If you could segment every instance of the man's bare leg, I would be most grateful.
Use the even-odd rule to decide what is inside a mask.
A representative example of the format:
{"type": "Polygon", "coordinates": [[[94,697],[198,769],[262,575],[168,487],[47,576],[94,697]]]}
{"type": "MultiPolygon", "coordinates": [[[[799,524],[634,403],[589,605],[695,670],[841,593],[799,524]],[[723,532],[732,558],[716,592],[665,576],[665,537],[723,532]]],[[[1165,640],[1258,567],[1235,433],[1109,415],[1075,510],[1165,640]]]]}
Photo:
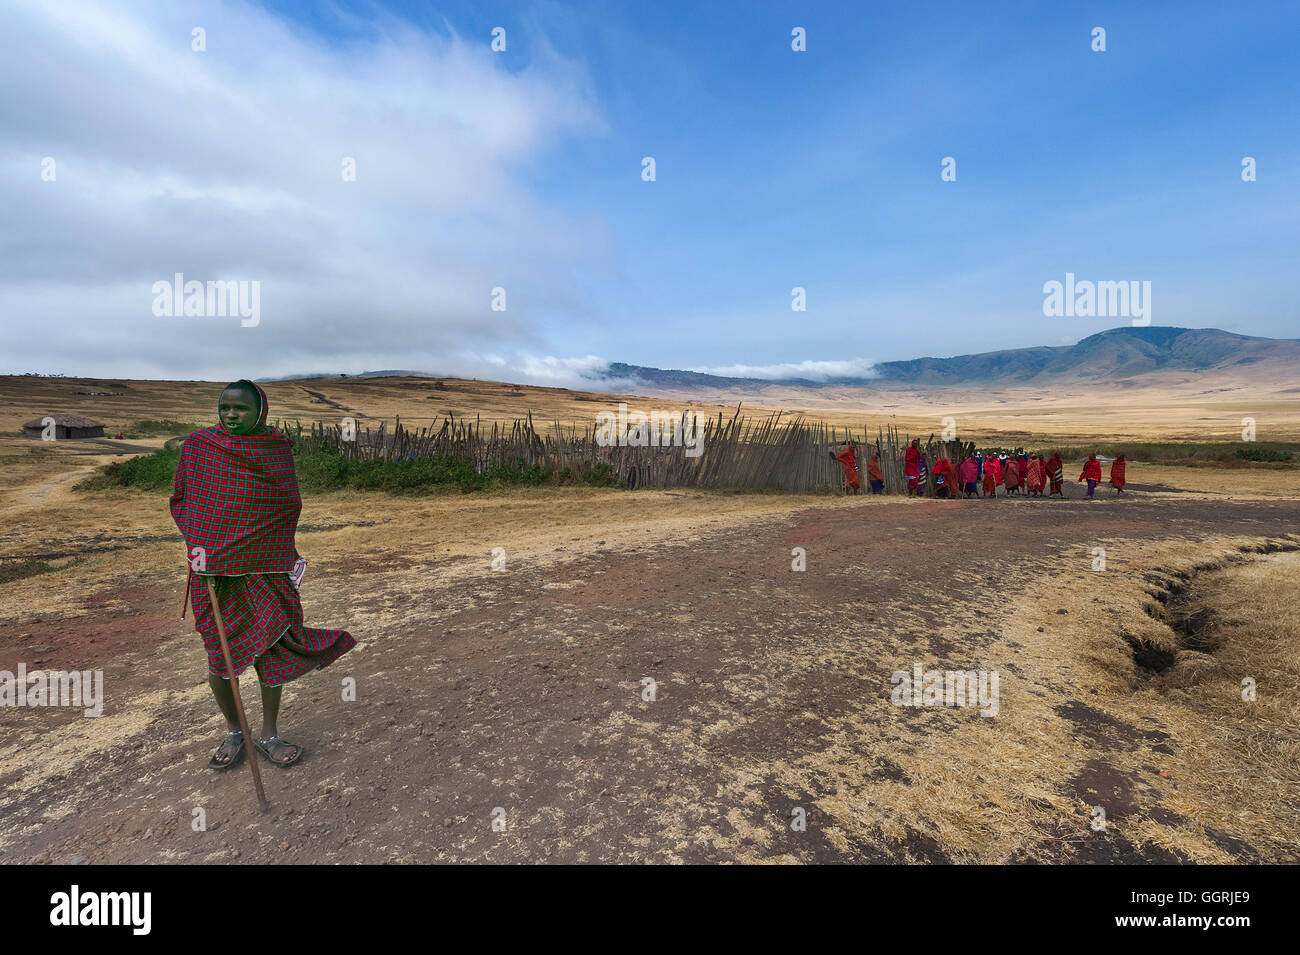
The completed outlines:
{"type": "MultiPolygon", "coordinates": [[[[230,732],[235,733],[241,731],[232,688],[228,679],[210,673],[209,684],[230,732]]],[[[217,750],[213,757],[214,762],[221,764],[228,763],[237,753],[242,742],[242,737],[232,737],[228,734],[226,739],[217,750]]]]}
{"type": "MultiPolygon", "coordinates": [[[[260,739],[264,741],[278,736],[277,725],[283,686],[271,686],[261,683],[261,692],[263,711],[263,721],[260,739]]],[[[299,755],[299,747],[294,744],[277,739],[267,745],[273,762],[291,763],[299,755]]]]}

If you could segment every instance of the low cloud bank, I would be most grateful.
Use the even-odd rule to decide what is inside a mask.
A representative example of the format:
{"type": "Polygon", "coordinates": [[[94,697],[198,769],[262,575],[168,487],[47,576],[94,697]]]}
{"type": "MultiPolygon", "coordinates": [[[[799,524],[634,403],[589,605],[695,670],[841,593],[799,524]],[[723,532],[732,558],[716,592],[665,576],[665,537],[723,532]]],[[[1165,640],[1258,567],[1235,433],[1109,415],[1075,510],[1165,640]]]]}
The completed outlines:
{"type": "MultiPolygon", "coordinates": [[[[390,369],[436,376],[483,379],[539,386],[621,393],[644,391],[656,386],[651,372],[645,378],[632,374],[615,374],[611,372],[612,361],[595,355],[576,357],[539,356],[528,354],[501,355],[461,352],[431,365],[390,369]]],[[[807,361],[769,365],[738,365],[688,369],[693,372],[731,378],[753,378],[767,380],[801,379],[822,382],[844,379],[877,377],[873,364],[862,359],[843,361],[807,361]]]]}
{"type": "Polygon", "coordinates": [[[726,377],[767,379],[771,380],[802,379],[821,382],[842,379],[869,378],[877,377],[874,363],[866,359],[856,358],[847,360],[825,361],[812,360],[764,365],[735,364],[726,366],[693,368],[689,370],[696,372],[726,377]]]}

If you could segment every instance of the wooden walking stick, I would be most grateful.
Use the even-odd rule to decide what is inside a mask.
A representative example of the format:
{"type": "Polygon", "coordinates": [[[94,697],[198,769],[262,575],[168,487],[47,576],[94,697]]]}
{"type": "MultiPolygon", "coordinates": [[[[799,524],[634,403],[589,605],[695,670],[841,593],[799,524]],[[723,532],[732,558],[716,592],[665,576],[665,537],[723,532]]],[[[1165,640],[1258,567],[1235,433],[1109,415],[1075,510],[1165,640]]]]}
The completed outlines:
{"type": "Polygon", "coordinates": [[[215,577],[211,575],[204,575],[228,676],[230,683],[250,766],[261,811],[268,811],[269,805],[264,792],[254,746],[240,695],[237,676],[235,676],[216,589],[215,577]]]}

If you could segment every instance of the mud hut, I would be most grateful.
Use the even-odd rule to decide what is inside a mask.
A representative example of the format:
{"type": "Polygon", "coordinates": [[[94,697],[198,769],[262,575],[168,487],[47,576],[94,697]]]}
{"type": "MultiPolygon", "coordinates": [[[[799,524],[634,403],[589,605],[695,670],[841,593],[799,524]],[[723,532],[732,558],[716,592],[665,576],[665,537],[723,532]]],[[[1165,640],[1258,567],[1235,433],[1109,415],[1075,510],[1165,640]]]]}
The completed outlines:
{"type": "Polygon", "coordinates": [[[54,439],[70,439],[104,437],[104,424],[79,415],[58,413],[34,419],[24,424],[23,431],[27,436],[41,438],[45,431],[47,419],[52,418],[54,422],[53,435],[54,439]]]}

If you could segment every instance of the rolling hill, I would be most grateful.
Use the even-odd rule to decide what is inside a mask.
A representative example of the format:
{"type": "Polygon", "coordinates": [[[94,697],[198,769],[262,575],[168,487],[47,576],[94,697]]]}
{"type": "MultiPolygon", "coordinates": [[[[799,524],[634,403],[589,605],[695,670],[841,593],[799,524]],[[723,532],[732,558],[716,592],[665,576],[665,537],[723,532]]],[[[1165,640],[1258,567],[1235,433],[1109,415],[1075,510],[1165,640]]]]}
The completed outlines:
{"type": "Polygon", "coordinates": [[[608,376],[642,381],[646,386],[678,389],[786,385],[819,388],[844,386],[945,385],[973,382],[1026,382],[1049,379],[1123,379],[1166,370],[1184,371],[1235,370],[1260,362],[1279,367],[1288,363],[1300,373],[1300,340],[1251,337],[1220,330],[1152,326],[1113,328],[1067,346],[1042,346],[944,358],[932,357],[877,363],[874,376],[825,380],[733,378],[688,371],[668,370],[617,363],[610,364],[608,376]]]}

